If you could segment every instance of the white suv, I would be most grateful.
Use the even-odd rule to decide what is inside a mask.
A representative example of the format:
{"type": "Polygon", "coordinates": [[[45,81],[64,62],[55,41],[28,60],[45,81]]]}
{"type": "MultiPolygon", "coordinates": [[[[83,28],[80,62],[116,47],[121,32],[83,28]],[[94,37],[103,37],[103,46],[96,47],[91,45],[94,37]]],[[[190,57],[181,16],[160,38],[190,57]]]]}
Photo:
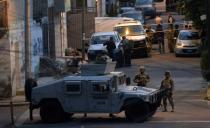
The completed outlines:
{"type": "Polygon", "coordinates": [[[113,37],[116,47],[116,50],[115,48],[114,53],[116,53],[120,51],[121,51],[119,46],[121,41],[121,38],[117,31],[113,31],[111,32],[97,32],[95,33],[91,36],[90,45],[88,49],[88,59],[90,60],[94,60],[97,55],[98,54],[103,53],[107,53],[106,45],[105,47],[103,44],[110,39],[110,37],[113,37]]]}

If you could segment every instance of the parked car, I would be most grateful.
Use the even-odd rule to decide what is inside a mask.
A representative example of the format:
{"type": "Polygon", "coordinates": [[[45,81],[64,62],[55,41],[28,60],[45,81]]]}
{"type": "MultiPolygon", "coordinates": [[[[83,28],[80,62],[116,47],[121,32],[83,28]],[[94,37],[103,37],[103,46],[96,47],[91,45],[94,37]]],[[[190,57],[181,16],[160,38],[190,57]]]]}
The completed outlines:
{"type": "Polygon", "coordinates": [[[150,56],[150,47],[148,43],[146,38],[146,34],[142,24],[138,21],[133,20],[131,21],[125,21],[114,26],[114,31],[116,31],[122,36],[126,36],[130,43],[131,43],[132,47],[132,53],[133,57],[137,57],[141,56],[146,57],[150,56]]]}
{"type": "Polygon", "coordinates": [[[139,10],[143,11],[143,12],[145,16],[149,16],[153,18],[156,16],[156,9],[154,5],[153,0],[136,0],[135,6],[136,10],[139,10]]]}
{"type": "Polygon", "coordinates": [[[143,12],[141,11],[131,11],[121,14],[121,17],[125,17],[132,18],[135,20],[137,20],[141,22],[143,25],[145,23],[144,16],[143,12]]]}
{"type": "Polygon", "coordinates": [[[119,13],[121,14],[131,11],[135,11],[135,8],[133,7],[121,7],[119,13]]]}
{"type": "Polygon", "coordinates": [[[182,30],[179,32],[178,39],[176,41],[175,50],[175,54],[176,56],[185,55],[200,55],[201,51],[201,39],[199,35],[198,31],[192,30],[182,30]]]}
{"type": "Polygon", "coordinates": [[[94,60],[98,54],[103,53],[107,53],[106,45],[105,47],[103,44],[110,39],[110,37],[113,37],[116,47],[115,52],[114,50],[114,54],[120,52],[119,43],[120,45],[121,39],[121,38],[119,34],[117,33],[119,32],[114,31],[112,32],[97,32],[93,34],[90,41],[90,45],[87,52],[88,56],[89,61],[90,60],[94,60]]]}

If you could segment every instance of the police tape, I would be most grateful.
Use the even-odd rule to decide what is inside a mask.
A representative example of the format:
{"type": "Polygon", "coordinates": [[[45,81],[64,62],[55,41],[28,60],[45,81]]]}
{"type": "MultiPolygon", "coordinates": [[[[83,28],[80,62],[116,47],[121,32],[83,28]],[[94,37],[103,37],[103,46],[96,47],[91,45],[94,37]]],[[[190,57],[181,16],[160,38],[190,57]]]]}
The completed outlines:
{"type": "Polygon", "coordinates": [[[150,33],[165,32],[169,32],[177,30],[179,31],[182,30],[189,30],[193,29],[192,26],[192,24],[191,23],[187,24],[189,23],[173,23],[175,24],[167,23],[164,23],[160,24],[162,27],[163,30],[163,25],[169,25],[167,26],[172,25],[173,25],[172,29],[168,27],[167,29],[161,31],[157,31],[153,29],[151,26],[156,26],[159,24],[147,24],[142,26],[146,29],[146,31],[147,33],[148,27],[151,27],[149,30],[152,30],[148,32],[150,33]],[[175,29],[174,26],[176,25],[180,26],[177,28],[182,28],[180,29],[175,29]],[[181,26],[179,25],[183,25],[183,27],[179,27],[181,26]]]}
{"type": "MultiPolygon", "coordinates": [[[[171,25],[175,26],[176,25],[181,26],[181,24],[184,28],[187,24],[187,26],[191,26],[192,28],[192,23],[193,25],[192,21],[183,21],[183,23],[179,22],[169,23],[161,23],[160,25],[164,26],[165,25],[169,25],[167,26],[171,25]]],[[[144,27],[151,26],[156,26],[159,24],[147,24],[143,25],[144,27]]]]}

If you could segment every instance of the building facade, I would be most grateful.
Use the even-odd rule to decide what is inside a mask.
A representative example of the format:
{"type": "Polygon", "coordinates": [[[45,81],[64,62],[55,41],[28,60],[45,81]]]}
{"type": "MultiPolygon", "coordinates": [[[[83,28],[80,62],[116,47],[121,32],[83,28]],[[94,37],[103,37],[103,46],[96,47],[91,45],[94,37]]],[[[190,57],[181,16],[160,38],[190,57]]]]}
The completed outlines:
{"type": "MultiPolygon", "coordinates": [[[[6,33],[1,37],[4,37],[0,39],[1,43],[4,47],[2,47],[4,53],[1,53],[1,57],[5,57],[2,61],[6,64],[0,66],[3,67],[2,71],[5,74],[0,76],[3,81],[7,84],[3,88],[1,84],[0,91],[0,95],[3,97],[14,96],[18,90],[24,87],[25,79],[25,25],[24,27],[25,20],[24,22],[25,16],[25,9],[24,11],[25,5],[24,0],[6,0],[5,15],[4,16],[7,26],[5,27],[6,29],[6,33]]],[[[30,17],[30,41],[29,45],[30,47],[29,51],[30,61],[30,69],[32,73],[32,74],[36,74],[37,67],[39,62],[39,58],[42,54],[42,31],[39,25],[35,24],[32,17],[30,17]]],[[[32,1],[30,4],[30,11],[32,10],[32,1]]],[[[30,12],[31,16],[34,13],[30,12]]],[[[0,5],[2,2],[1,0],[0,5]]]]}

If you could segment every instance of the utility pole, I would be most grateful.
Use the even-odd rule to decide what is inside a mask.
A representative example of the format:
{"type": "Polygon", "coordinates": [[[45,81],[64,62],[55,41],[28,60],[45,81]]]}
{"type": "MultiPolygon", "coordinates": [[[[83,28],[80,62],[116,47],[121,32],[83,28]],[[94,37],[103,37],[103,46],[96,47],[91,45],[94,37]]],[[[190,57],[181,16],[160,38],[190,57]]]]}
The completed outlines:
{"type": "Polygon", "coordinates": [[[85,0],[82,0],[82,60],[85,60],[85,21],[84,23],[85,17],[85,0]]]}
{"type": "Polygon", "coordinates": [[[29,53],[30,49],[30,0],[25,0],[25,80],[26,80],[30,77],[31,73],[30,66],[30,51],[29,53]]]}
{"type": "MultiPolygon", "coordinates": [[[[209,10],[210,5],[210,1],[208,0],[206,0],[206,21],[207,35],[207,45],[208,49],[207,47],[208,53],[208,58],[209,56],[208,60],[209,62],[208,63],[210,64],[210,8],[209,10]]],[[[209,69],[207,70],[210,70],[210,66],[209,69]]]]}

